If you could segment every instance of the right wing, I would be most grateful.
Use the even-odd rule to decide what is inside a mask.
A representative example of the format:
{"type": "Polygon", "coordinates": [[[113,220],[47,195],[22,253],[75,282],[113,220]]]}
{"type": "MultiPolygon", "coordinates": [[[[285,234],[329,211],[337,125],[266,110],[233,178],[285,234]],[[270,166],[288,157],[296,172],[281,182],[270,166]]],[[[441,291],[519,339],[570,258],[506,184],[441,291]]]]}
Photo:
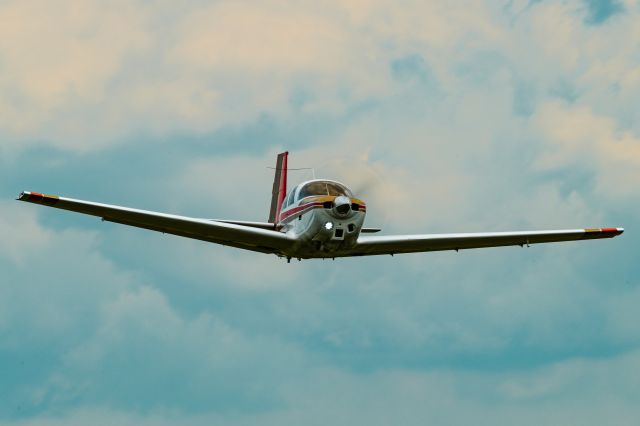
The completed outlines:
{"type": "Polygon", "coordinates": [[[211,220],[186,217],[92,202],[25,191],[20,194],[18,200],[52,207],[100,217],[104,220],[184,237],[255,251],[267,253],[278,253],[291,246],[292,242],[285,234],[274,230],[264,229],[249,225],[243,225],[242,222],[228,223],[211,220]]]}
{"type": "Polygon", "coordinates": [[[557,230],[513,232],[469,233],[447,234],[400,235],[390,236],[360,236],[355,246],[342,256],[355,256],[393,254],[479,248],[518,245],[522,246],[532,244],[605,238],[615,237],[623,232],[623,228],[595,228],[591,229],[557,230]]]}

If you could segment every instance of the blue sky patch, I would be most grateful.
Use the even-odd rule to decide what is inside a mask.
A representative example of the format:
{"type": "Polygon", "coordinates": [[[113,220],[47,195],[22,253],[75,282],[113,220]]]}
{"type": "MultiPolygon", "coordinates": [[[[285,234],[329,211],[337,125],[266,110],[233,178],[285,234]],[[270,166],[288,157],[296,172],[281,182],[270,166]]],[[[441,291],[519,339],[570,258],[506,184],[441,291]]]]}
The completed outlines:
{"type": "Polygon", "coordinates": [[[616,14],[624,12],[624,7],[621,1],[617,0],[583,0],[587,8],[587,15],[585,19],[585,22],[592,25],[598,25],[603,23],[616,14]]]}

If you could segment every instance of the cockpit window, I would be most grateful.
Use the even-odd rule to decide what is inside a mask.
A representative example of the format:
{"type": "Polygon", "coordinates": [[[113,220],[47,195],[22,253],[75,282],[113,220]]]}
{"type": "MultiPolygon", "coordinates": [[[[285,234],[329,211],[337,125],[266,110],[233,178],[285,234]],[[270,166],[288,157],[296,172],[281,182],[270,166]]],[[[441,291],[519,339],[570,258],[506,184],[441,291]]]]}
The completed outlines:
{"type": "Polygon", "coordinates": [[[320,195],[328,195],[326,186],[326,182],[311,182],[302,187],[299,193],[298,200],[309,196],[320,195]]]}
{"type": "Polygon", "coordinates": [[[350,191],[349,191],[345,188],[342,186],[335,183],[329,182],[326,183],[329,195],[334,196],[339,196],[344,195],[350,197],[351,197],[350,191]]]}
{"type": "Polygon", "coordinates": [[[341,185],[334,182],[320,181],[315,181],[307,184],[302,187],[299,192],[298,199],[300,199],[311,196],[325,195],[329,195],[336,196],[344,195],[348,197],[352,197],[351,193],[348,189],[341,185]]]}

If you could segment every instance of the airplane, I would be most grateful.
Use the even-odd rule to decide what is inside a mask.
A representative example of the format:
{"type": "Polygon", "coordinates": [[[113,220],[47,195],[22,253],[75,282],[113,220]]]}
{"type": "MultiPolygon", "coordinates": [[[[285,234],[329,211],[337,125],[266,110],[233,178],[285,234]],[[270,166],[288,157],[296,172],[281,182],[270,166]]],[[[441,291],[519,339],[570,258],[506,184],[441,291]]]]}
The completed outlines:
{"type": "Polygon", "coordinates": [[[624,228],[593,228],[507,232],[394,235],[372,235],[382,230],[364,226],[367,207],[364,201],[356,197],[348,187],[338,181],[325,179],[315,179],[303,182],[287,191],[288,152],[282,152],[277,157],[268,222],[261,222],[196,218],[136,209],[26,191],[19,195],[18,200],[100,217],[102,220],[258,252],[273,254],[290,262],[292,258],[302,259],[346,257],[395,254],[508,246],[528,246],[532,244],[595,239],[614,237],[623,233],[624,228]]]}

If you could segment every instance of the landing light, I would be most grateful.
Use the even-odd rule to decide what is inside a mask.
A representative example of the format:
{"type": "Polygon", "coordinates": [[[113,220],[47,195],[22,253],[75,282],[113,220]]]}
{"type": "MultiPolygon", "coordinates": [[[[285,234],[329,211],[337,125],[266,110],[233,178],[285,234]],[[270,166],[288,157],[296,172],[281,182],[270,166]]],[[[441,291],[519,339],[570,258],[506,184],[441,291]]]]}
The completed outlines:
{"type": "Polygon", "coordinates": [[[333,227],[334,226],[332,222],[326,222],[324,226],[326,230],[331,230],[333,227]]]}

